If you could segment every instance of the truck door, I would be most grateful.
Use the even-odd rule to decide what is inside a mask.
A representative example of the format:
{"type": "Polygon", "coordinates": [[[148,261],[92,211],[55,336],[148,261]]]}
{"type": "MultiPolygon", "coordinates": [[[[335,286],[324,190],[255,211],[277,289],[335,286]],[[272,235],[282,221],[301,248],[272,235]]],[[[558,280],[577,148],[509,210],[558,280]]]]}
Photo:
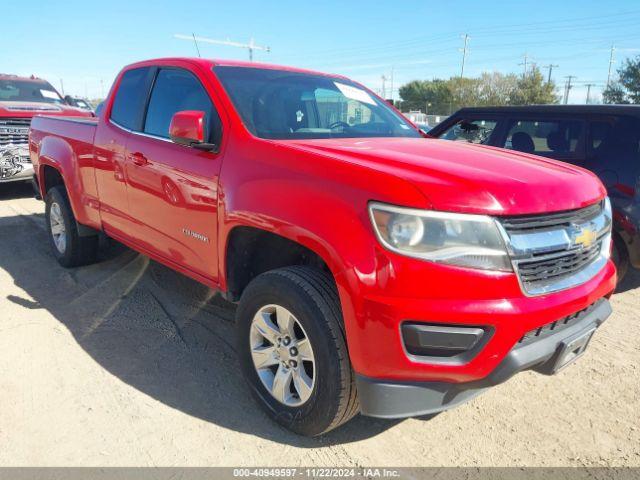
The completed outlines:
{"type": "Polygon", "coordinates": [[[200,275],[216,281],[218,276],[217,240],[217,187],[222,158],[221,153],[207,152],[174,143],[169,138],[169,127],[173,114],[183,110],[197,110],[205,112],[208,138],[213,143],[220,144],[221,126],[219,116],[209,95],[196,76],[186,69],[173,67],[161,67],[156,73],[141,131],[132,133],[127,145],[126,166],[130,212],[136,223],[132,230],[135,241],[151,252],[200,275]]]}
{"type": "Polygon", "coordinates": [[[144,108],[154,69],[147,67],[127,70],[121,76],[116,86],[115,95],[110,111],[106,111],[98,125],[94,141],[94,161],[96,182],[100,204],[101,221],[107,231],[127,237],[132,225],[128,203],[125,173],[126,145],[130,137],[130,131],[139,128],[142,123],[144,108]]]}

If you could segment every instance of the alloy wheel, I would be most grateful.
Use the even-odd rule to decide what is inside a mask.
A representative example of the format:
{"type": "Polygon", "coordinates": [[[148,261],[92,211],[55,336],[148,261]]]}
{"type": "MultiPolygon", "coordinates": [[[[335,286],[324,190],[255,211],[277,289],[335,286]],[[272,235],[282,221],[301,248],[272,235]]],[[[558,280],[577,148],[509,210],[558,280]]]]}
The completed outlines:
{"type": "Polygon", "coordinates": [[[59,253],[64,254],[66,250],[66,241],[67,243],[66,229],[60,205],[57,203],[52,203],[50,209],[50,228],[54,243],[59,253]]]}
{"type": "Polygon", "coordinates": [[[301,324],[289,310],[279,305],[268,305],[259,309],[252,321],[250,332],[250,346],[253,363],[259,378],[266,389],[278,402],[290,407],[297,407],[309,400],[315,386],[316,370],[315,359],[310,341],[301,324]]]}

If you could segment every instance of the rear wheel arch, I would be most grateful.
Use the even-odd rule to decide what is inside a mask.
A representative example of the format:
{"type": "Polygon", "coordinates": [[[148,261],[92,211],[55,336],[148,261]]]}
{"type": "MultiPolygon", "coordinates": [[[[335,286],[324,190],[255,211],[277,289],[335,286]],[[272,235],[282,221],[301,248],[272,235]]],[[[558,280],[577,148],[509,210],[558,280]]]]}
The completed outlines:
{"type": "Polygon", "coordinates": [[[40,187],[43,198],[44,198],[50,189],[56,186],[62,185],[66,188],[64,177],[59,169],[47,163],[40,167],[39,178],[40,187]]]}
{"type": "Polygon", "coordinates": [[[98,237],[94,235],[81,235],[64,184],[56,184],[49,189],[45,197],[45,216],[53,255],[63,267],[69,268],[89,264],[96,261],[98,249],[98,237]]]}
{"type": "Polygon", "coordinates": [[[72,212],[74,216],[75,225],[79,236],[84,237],[89,237],[97,235],[99,232],[93,228],[83,225],[77,221],[77,211],[71,196],[65,179],[60,169],[48,163],[40,166],[38,177],[42,198],[46,199],[49,192],[54,188],[59,187],[64,190],[72,212]]]}

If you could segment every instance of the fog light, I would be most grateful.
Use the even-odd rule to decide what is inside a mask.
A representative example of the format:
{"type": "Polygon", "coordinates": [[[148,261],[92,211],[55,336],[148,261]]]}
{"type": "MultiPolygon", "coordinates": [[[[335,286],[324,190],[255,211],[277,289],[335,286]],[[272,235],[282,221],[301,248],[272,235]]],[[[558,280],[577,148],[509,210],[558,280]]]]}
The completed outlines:
{"type": "Polygon", "coordinates": [[[447,358],[462,357],[467,357],[475,352],[482,343],[483,338],[488,338],[484,329],[477,327],[455,327],[408,323],[404,323],[401,328],[404,345],[407,352],[412,355],[419,356],[447,358]]]}

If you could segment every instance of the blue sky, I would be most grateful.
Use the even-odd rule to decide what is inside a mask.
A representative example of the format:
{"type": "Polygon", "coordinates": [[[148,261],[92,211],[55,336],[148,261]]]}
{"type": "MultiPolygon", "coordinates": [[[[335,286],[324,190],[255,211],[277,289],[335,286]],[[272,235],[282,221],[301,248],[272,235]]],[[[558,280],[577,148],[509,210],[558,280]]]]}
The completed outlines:
{"type": "MultiPolygon", "coordinates": [[[[558,0],[480,1],[458,0],[454,2],[412,1],[332,1],[318,2],[246,0],[229,2],[196,0],[153,1],[109,0],[100,2],[40,0],[16,0],[3,6],[3,45],[0,64],[0,72],[37,75],[47,79],[59,89],[62,78],[66,94],[96,97],[107,91],[117,71],[126,64],[137,60],[165,56],[196,56],[194,43],[174,38],[174,34],[195,34],[200,36],[246,42],[253,37],[256,44],[271,46],[271,53],[256,52],[255,60],[303,67],[347,75],[378,91],[382,88],[382,74],[389,78],[393,67],[395,96],[400,85],[412,79],[445,78],[460,74],[462,35],[466,33],[470,36],[465,75],[479,75],[482,71],[523,72],[523,55],[539,65],[557,64],[552,76],[559,85],[564,85],[566,75],[576,75],[570,97],[571,104],[585,102],[586,83],[593,83],[592,96],[598,96],[606,82],[611,44],[616,46],[616,67],[624,57],[640,54],[640,0],[558,0]]],[[[202,57],[248,59],[244,49],[200,43],[202,57]]]]}

